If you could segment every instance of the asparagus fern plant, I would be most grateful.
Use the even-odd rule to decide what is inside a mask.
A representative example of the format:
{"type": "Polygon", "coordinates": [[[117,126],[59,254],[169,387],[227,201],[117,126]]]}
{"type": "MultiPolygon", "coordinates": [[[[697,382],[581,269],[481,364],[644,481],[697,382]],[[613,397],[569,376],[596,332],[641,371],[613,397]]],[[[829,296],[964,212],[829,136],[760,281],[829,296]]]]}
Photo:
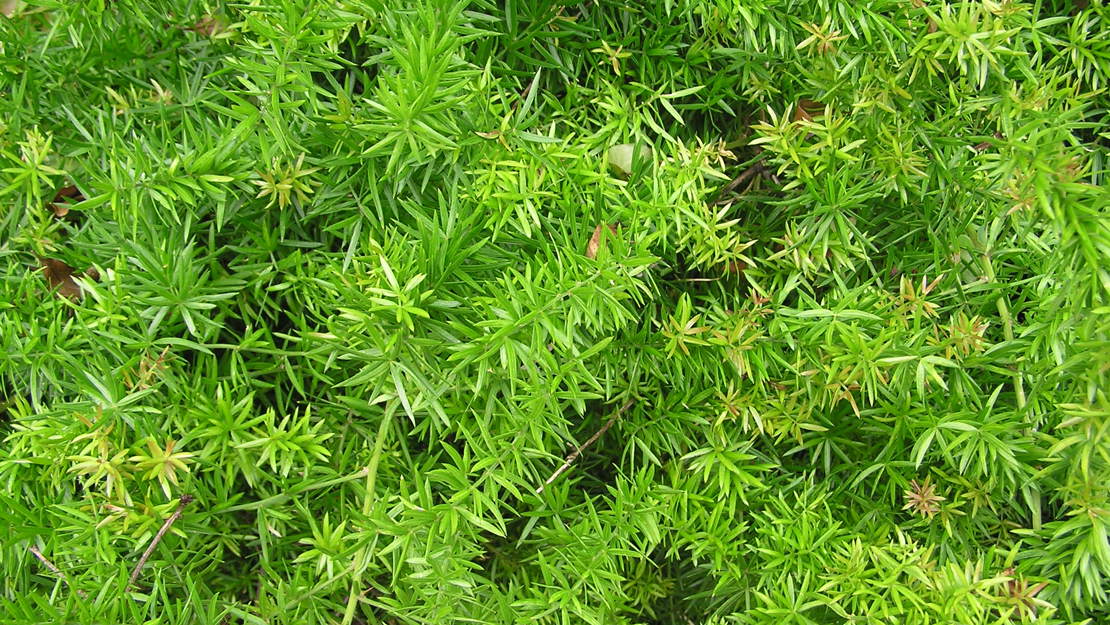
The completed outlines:
{"type": "Polygon", "coordinates": [[[1110,620],[1110,299],[1110,228],[1106,174],[1110,12],[1101,2],[986,0],[655,0],[334,0],[4,0],[0,20],[0,621],[5,623],[292,624],[434,623],[667,624],[1094,624],[1110,620]]]}

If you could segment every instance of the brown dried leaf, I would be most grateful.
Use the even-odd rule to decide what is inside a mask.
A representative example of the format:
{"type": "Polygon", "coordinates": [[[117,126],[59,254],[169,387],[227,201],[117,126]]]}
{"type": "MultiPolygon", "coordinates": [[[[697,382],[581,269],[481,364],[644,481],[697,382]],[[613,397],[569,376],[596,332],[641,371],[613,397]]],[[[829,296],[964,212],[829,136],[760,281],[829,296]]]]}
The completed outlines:
{"type": "MultiPolygon", "coordinates": [[[[40,263],[43,274],[51,288],[56,289],[59,295],[72,299],[79,299],[83,295],[80,285],[74,280],[75,269],[64,262],[56,259],[46,258],[39,258],[40,263]]],[[[86,277],[96,280],[100,276],[96,270],[91,268],[82,274],[78,274],[78,277],[86,277]]]]}
{"type": "Polygon", "coordinates": [[[598,224],[595,229],[588,243],[586,253],[587,258],[595,259],[601,246],[603,227],[607,225],[610,231],[613,235],[617,235],[617,230],[614,224],[598,224]]]}
{"type": "Polygon", "coordinates": [[[69,198],[74,198],[79,201],[84,199],[83,195],[75,185],[68,185],[58,190],[53,201],[57,202],[69,198]]]}
{"type": "Polygon", "coordinates": [[[738,275],[744,272],[748,267],[746,262],[738,260],[733,260],[726,265],[725,270],[725,274],[729,274],[738,275]]]}
{"type": "Polygon", "coordinates": [[[79,202],[85,199],[82,193],[78,190],[76,186],[70,185],[62,188],[58,191],[52,201],[48,206],[55,216],[60,218],[64,217],[68,214],[70,201],[75,202],[79,202]]]}
{"type": "Polygon", "coordinates": [[[793,119],[795,122],[800,121],[812,121],[814,117],[821,117],[824,113],[825,105],[817,101],[804,98],[800,98],[796,104],[793,119]]]}
{"type": "MultiPolygon", "coordinates": [[[[990,148],[993,144],[989,141],[983,141],[983,142],[976,144],[972,149],[977,152],[982,152],[990,148]]],[[[1001,141],[1005,138],[1000,132],[995,132],[993,135],[994,139],[1001,141]]]]}
{"type": "Polygon", "coordinates": [[[220,18],[212,15],[205,15],[192,26],[188,28],[199,35],[207,37],[212,37],[220,35],[226,30],[226,26],[220,18]]]}

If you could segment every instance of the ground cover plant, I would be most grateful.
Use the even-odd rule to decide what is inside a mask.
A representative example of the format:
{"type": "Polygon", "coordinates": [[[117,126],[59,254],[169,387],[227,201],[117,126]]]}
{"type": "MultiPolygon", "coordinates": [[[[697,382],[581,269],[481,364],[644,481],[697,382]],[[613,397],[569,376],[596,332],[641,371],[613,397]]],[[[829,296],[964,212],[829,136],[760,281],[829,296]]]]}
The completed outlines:
{"type": "Polygon", "coordinates": [[[106,1],[4,0],[0,34],[0,623],[298,624],[409,623],[973,624],[1110,622],[1110,399],[1110,321],[1106,165],[1110,14],[1101,2],[882,0],[592,0],[106,1]]]}

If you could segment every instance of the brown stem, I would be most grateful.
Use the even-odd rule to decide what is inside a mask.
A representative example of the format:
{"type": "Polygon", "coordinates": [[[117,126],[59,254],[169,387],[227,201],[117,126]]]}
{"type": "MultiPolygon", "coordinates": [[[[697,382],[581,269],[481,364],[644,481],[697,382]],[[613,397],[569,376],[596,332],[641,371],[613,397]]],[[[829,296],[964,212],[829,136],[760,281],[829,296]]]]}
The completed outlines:
{"type": "Polygon", "coordinates": [[[182,495],[179,501],[179,505],[172,515],[166,520],[153,539],[145,551],[132,571],[127,588],[133,587],[144,566],[156,547],[160,542],[173,523],[177,521],[182,514],[184,509],[189,503],[193,501],[193,497],[189,495],[182,495]]]}
{"type": "MultiPolygon", "coordinates": [[[[733,191],[751,177],[755,175],[767,175],[767,168],[760,162],[755,162],[719,190],[714,200],[714,204],[719,205],[724,204],[732,200],[723,200],[725,194],[733,191]]],[[[748,187],[744,192],[751,188],[751,182],[748,187]]]]}
{"type": "Polygon", "coordinates": [[[63,581],[82,598],[88,597],[85,592],[79,589],[74,588],[67,575],[42,554],[40,550],[33,544],[27,549],[53,573],[63,581]]]}
{"type": "Polygon", "coordinates": [[[571,466],[572,463],[578,458],[580,454],[608,430],[623,413],[627,411],[635,402],[635,400],[628,400],[625,404],[614,413],[600,429],[596,432],[580,447],[567,456],[565,461],[535,492],[539,495],[549,485],[571,466]]]}

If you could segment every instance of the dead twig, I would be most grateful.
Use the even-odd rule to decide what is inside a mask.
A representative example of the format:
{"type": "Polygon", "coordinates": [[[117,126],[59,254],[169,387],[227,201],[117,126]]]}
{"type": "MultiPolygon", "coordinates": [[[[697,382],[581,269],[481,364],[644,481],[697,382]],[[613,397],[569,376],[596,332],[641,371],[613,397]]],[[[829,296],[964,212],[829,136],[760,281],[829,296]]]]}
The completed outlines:
{"type": "Polygon", "coordinates": [[[134,587],[136,581],[147,561],[168,530],[181,516],[184,509],[194,498],[189,495],[182,495],[179,500],[179,504],[174,512],[163,524],[145,551],[132,571],[129,579],[128,588],[134,587]]]}
{"type": "Polygon", "coordinates": [[[28,549],[40,561],[54,574],[64,582],[68,586],[72,589],[82,598],[88,597],[85,592],[79,589],[74,588],[67,575],[42,554],[40,550],[35,545],[31,545],[28,549]]]}
{"type": "Polygon", "coordinates": [[[540,494],[549,485],[571,466],[572,463],[578,458],[580,454],[608,430],[623,413],[627,411],[635,402],[635,400],[628,400],[625,404],[616,411],[599,430],[592,435],[583,445],[568,455],[564,463],[541,485],[535,490],[536,494],[540,494]]]}
{"type": "Polygon", "coordinates": [[[723,187],[723,191],[727,192],[735,190],[741,184],[750,177],[756,174],[761,174],[766,169],[762,164],[757,162],[747,168],[723,187]]]}
{"type": "MultiPolygon", "coordinates": [[[[771,177],[767,168],[760,160],[753,163],[719,190],[714,200],[714,205],[720,205],[732,201],[724,199],[725,194],[735,191],[738,187],[750,178],[757,175],[771,177]]],[[[755,181],[753,179],[740,195],[750,190],[755,181]]]]}

